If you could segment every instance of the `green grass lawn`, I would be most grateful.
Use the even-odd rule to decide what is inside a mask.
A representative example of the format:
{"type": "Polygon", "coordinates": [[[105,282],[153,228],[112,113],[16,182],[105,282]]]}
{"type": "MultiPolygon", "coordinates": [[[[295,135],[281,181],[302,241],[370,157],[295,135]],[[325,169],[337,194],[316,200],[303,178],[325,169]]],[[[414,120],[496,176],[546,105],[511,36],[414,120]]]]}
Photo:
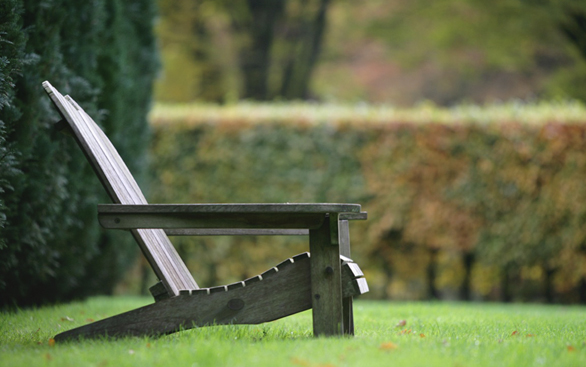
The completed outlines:
{"type": "Polygon", "coordinates": [[[103,340],[54,344],[50,342],[51,337],[63,330],[143,305],[151,301],[145,298],[97,297],[85,302],[0,314],[0,366],[304,366],[471,366],[586,366],[586,308],[575,306],[516,305],[484,304],[358,301],[355,306],[356,338],[313,338],[311,332],[311,313],[307,312],[268,324],[248,326],[226,326],[195,329],[159,338],[129,338],[115,341],[103,340]]]}

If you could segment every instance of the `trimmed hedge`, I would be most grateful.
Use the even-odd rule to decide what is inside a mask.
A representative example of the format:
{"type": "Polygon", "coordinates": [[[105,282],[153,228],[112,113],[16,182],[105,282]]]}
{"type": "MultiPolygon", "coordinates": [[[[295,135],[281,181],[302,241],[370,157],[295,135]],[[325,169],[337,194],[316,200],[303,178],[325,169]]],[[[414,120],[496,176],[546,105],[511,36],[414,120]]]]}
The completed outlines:
{"type": "MultiPolygon", "coordinates": [[[[152,153],[155,174],[152,184],[153,202],[359,202],[369,213],[369,221],[353,223],[353,255],[366,271],[372,286],[372,296],[402,298],[449,297],[516,300],[582,301],[580,290],[586,278],[586,206],[586,109],[583,105],[569,103],[526,106],[515,104],[482,108],[467,106],[447,110],[425,105],[413,110],[398,110],[388,107],[361,106],[353,107],[309,105],[159,106],[151,115],[154,134],[152,153]]],[[[180,239],[180,247],[189,255],[198,281],[210,283],[233,280],[255,274],[253,269],[262,269],[304,246],[289,248],[284,240],[276,238],[256,239],[223,239],[215,244],[209,239],[180,239]]]]}
{"type": "Polygon", "coordinates": [[[104,234],[98,230],[95,205],[99,202],[108,202],[105,193],[73,139],[55,134],[51,125],[60,118],[42,88],[41,81],[48,80],[64,94],[70,94],[93,116],[101,123],[139,178],[144,173],[148,130],[146,116],[149,106],[151,87],[157,64],[154,39],[151,30],[154,14],[152,0],[101,0],[88,2],[67,0],[4,1],[0,10],[2,21],[0,57],[3,67],[0,72],[2,90],[0,104],[0,255],[0,306],[27,305],[66,300],[111,291],[137,252],[129,237],[122,234],[104,234]]]}

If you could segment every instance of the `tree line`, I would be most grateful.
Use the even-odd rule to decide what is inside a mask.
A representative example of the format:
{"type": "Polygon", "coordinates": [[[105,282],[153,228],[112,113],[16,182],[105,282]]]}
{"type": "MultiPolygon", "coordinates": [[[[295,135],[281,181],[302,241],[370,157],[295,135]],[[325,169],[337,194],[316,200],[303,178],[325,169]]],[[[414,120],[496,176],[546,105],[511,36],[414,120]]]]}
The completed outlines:
{"type": "MultiPolygon", "coordinates": [[[[363,267],[371,288],[370,297],[389,299],[443,299],[585,303],[586,290],[586,208],[583,204],[586,194],[586,143],[585,106],[578,104],[510,105],[492,108],[469,107],[450,110],[422,107],[409,111],[377,107],[347,108],[340,114],[340,106],[290,105],[224,107],[202,106],[189,109],[168,107],[154,114],[152,198],[157,202],[356,202],[369,212],[369,220],[352,222],[352,258],[363,267]]],[[[285,238],[180,238],[174,239],[200,283],[208,286],[234,282],[255,275],[290,255],[306,250],[306,243],[285,238]]]]}
{"type": "Polygon", "coordinates": [[[586,80],[586,4],[571,0],[501,0],[489,3],[478,0],[448,0],[430,1],[375,0],[364,3],[341,0],[261,0],[215,1],[159,0],[161,18],[158,27],[164,66],[155,97],[160,101],[175,102],[197,101],[232,102],[242,99],[263,100],[284,100],[299,99],[386,103],[410,105],[427,99],[443,106],[464,102],[484,103],[513,99],[538,99],[565,98],[586,100],[581,81],[586,80]]]}
{"type": "Polygon", "coordinates": [[[216,1],[204,0],[198,1],[181,0],[177,1],[159,1],[161,19],[158,28],[165,65],[157,93],[157,99],[163,101],[183,101],[200,100],[218,102],[235,101],[241,99],[266,100],[283,99],[306,99],[311,97],[309,86],[322,46],[330,0],[314,0],[294,1],[280,0],[216,1]]]}

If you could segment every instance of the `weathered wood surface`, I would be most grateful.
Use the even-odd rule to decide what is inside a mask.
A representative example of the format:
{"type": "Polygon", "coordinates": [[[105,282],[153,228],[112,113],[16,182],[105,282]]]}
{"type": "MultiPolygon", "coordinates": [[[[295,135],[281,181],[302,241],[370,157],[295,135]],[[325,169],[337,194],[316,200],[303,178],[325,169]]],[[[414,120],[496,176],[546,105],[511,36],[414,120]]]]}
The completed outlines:
{"type": "MultiPolygon", "coordinates": [[[[179,228],[175,229],[163,229],[168,236],[249,236],[295,236],[309,235],[309,229],[269,229],[265,228],[251,229],[239,229],[217,228],[212,229],[208,228],[179,228]]],[[[367,220],[367,212],[361,212],[359,213],[339,213],[339,219],[344,227],[341,231],[341,236],[344,236],[344,244],[345,248],[340,250],[340,254],[350,254],[349,230],[348,223],[349,220],[367,220]]]]}
{"type": "MultiPolygon", "coordinates": [[[[303,253],[285,261],[260,275],[243,281],[224,286],[181,291],[179,296],[164,299],[150,305],[64,332],[55,337],[56,341],[107,336],[113,337],[131,335],[137,336],[150,335],[162,335],[196,327],[226,324],[256,324],[274,320],[312,308],[312,283],[310,277],[311,260],[308,253],[303,253]]],[[[362,271],[356,271],[356,267],[350,267],[348,262],[337,260],[343,269],[342,283],[345,284],[343,296],[352,297],[360,287],[355,284],[362,276],[362,271]]]]}
{"type": "Polygon", "coordinates": [[[313,204],[171,204],[149,205],[133,177],[114,147],[100,128],[71,97],[62,95],[48,83],[44,81],[43,86],[63,117],[59,125],[73,135],[115,205],[98,205],[99,221],[106,228],[129,229],[161,282],[151,288],[157,303],[59,335],[59,340],[79,335],[130,334],[135,335],[168,333],[183,328],[215,323],[253,323],[267,321],[285,316],[301,308],[313,308],[314,335],[328,335],[353,334],[352,295],[369,291],[367,285],[358,268],[349,259],[344,262],[344,274],[350,274],[351,279],[341,273],[340,254],[350,256],[348,220],[363,220],[368,217],[358,204],[317,203],[313,204]],[[168,238],[167,233],[171,235],[309,235],[310,249],[314,255],[311,262],[298,258],[296,269],[307,268],[289,275],[292,280],[290,285],[283,275],[293,268],[286,262],[254,278],[227,286],[199,290],[198,286],[168,238]],[[261,279],[273,279],[270,283],[261,279]]]}
{"type": "Polygon", "coordinates": [[[319,229],[310,229],[310,253],[312,254],[311,269],[311,281],[312,303],[313,327],[315,336],[325,335],[326,336],[343,334],[343,318],[342,295],[340,257],[337,234],[338,233],[338,221],[337,216],[328,216],[319,229]],[[332,237],[332,232],[337,235],[332,237]]]}
{"type": "Polygon", "coordinates": [[[352,220],[367,220],[368,216],[367,212],[361,212],[357,213],[349,212],[339,213],[339,220],[347,220],[345,221],[352,220]]]}
{"type": "MultiPolygon", "coordinates": [[[[103,132],[85,111],[69,96],[63,97],[49,82],[44,82],[43,86],[64,119],[68,123],[70,131],[113,202],[117,204],[148,204],[135,180],[125,164],[109,140],[103,132]]],[[[162,229],[132,229],[131,232],[158,278],[162,281],[170,296],[177,295],[180,289],[194,289],[199,287],[162,229]]]]}
{"type": "Polygon", "coordinates": [[[139,205],[122,205],[102,204],[98,206],[99,220],[103,228],[116,229],[151,228],[174,229],[198,228],[267,229],[277,228],[292,229],[314,229],[320,227],[327,213],[336,214],[342,212],[355,211],[360,213],[360,205],[354,204],[161,204],[139,205]]]}
{"type": "Polygon", "coordinates": [[[206,228],[202,229],[195,229],[164,229],[165,233],[169,236],[280,236],[298,236],[309,235],[309,229],[224,229],[226,228],[218,229],[210,229],[206,228]]]}
{"type": "MultiPolygon", "coordinates": [[[[341,257],[346,258],[350,258],[351,255],[350,246],[349,221],[345,218],[341,219],[339,214],[339,244],[341,257]]],[[[349,297],[344,297],[342,300],[343,326],[343,333],[347,335],[354,335],[355,331],[354,329],[353,310],[353,300],[351,296],[349,297]]],[[[342,284],[342,289],[344,289],[344,284],[342,284]]]]}
{"type": "Polygon", "coordinates": [[[164,299],[170,298],[170,296],[165,287],[162,281],[158,281],[157,283],[149,288],[149,290],[155,301],[156,302],[157,302],[164,299]]]}
{"type": "Polygon", "coordinates": [[[240,213],[291,214],[298,213],[303,214],[318,213],[354,213],[357,215],[363,215],[360,211],[362,205],[356,204],[305,203],[260,203],[218,204],[202,203],[204,204],[155,204],[143,205],[139,204],[131,205],[99,204],[98,209],[99,213],[120,214],[197,214],[201,213],[210,214],[217,213],[221,214],[240,213]]]}
{"type": "Polygon", "coordinates": [[[259,213],[157,213],[150,214],[146,213],[135,214],[131,213],[121,213],[115,214],[101,213],[98,218],[102,227],[109,229],[131,229],[135,228],[144,229],[156,228],[167,229],[184,229],[188,228],[215,229],[227,228],[236,229],[291,229],[316,228],[320,226],[324,219],[324,214],[315,213],[305,214],[301,213],[281,214],[259,213]]]}

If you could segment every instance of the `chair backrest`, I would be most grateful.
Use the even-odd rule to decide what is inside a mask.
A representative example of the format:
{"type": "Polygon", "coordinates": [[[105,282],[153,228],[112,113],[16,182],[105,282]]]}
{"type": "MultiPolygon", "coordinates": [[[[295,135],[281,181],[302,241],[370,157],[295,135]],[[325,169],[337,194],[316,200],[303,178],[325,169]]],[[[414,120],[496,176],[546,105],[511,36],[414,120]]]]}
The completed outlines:
{"type": "MultiPolygon", "coordinates": [[[[76,140],[113,202],[117,204],[147,204],[146,199],[132,175],[113,145],[101,129],[85,111],[69,96],[62,96],[49,82],[45,81],[43,86],[62,116],[67,122],[76,140]]],[[[199,288],[186,266],[163,230],[159,229],[136,229],[131,231],[148,261],[170,296],[178,295],[180,290],[195,289],[199,288]]]]}

